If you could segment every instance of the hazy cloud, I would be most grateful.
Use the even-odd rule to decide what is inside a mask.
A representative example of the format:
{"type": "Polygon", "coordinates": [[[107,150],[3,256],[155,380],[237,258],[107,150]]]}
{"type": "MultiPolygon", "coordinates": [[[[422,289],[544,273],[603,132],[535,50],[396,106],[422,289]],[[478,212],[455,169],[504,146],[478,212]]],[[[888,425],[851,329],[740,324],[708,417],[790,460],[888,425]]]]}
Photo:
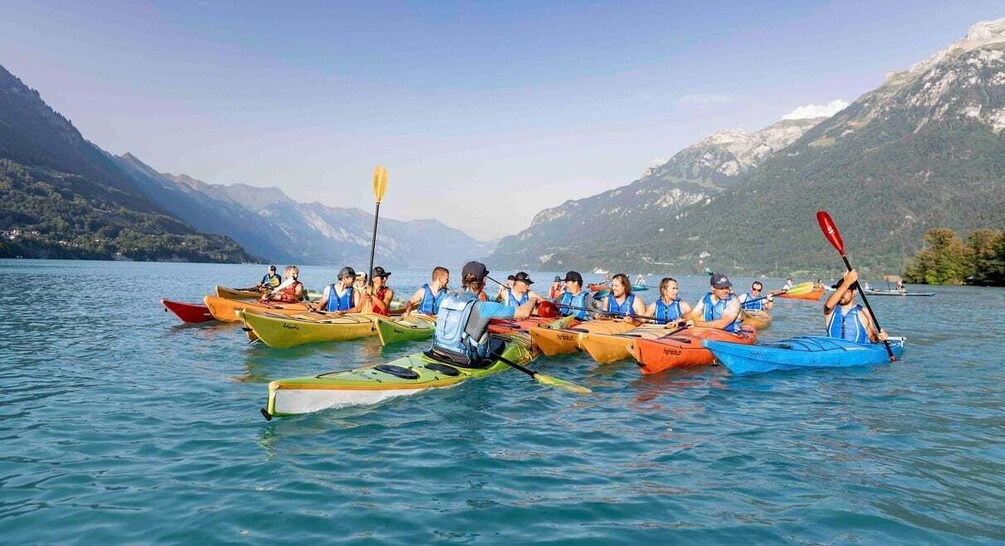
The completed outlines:
{"type": "Polygon", "coordinates": [[[728,95],[712,93],[703,93],[701,94],[692,94],[684,95],[678,98],[678,102],[686,104],[690,104],[702,106],[707,105],[724,104],[738,101],[738,97],[728,95]]]}
{"type": "Polygon", "coordinates": [[[850,103],[841,99],[836,99],[824,105],[817,105],[813,104],[801,106],[789,113],[783,116],[783,119],[791,120],[821,117],[829,117],[849,106],[850,103]]]}

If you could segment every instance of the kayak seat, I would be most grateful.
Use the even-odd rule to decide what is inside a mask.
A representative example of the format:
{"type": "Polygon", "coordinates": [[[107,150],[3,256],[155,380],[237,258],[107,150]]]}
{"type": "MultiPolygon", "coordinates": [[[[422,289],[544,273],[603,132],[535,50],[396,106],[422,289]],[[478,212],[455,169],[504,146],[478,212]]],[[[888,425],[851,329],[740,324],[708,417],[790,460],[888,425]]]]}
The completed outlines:
{"type": "MultiPolygon", "coordinates": [[[[451,366],[469,369],[481,369],[491,367],[495,362],[492,358],[473,361],[465,356],[434,347],[423,353],[428,357],[451,366]]],[[[489,354],[500,354],[505,348],[505,342],[495,337],[491,337],[489,343],[489,354]]]]}

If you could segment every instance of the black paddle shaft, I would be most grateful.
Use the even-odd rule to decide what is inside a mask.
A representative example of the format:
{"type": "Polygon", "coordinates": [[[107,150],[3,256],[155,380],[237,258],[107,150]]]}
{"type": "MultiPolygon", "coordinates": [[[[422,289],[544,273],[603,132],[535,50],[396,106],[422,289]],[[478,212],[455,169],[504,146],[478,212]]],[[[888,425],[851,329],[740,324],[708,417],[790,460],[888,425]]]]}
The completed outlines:
{"type": "Polygon", "coordinates": [[[373,266],[376,244],[379,210],[380,201],[376,202],[376,205],[373,232],[369,265],[368,283],[372,286],[373,272],[373,266]]]}
{"type": "MultiPolygon", "coordinates": [[[[878,332],[882,330],[877,318],[870,305],[864,291],[859,291],[863,301],[878,332]]],[[[896,359],[888,340],[883,340],[884,345],[891,361],[895,363],[896,359]]],[[[842,253],[842,258],[849,272],[853,269],[846,255],[842,253]]]]}

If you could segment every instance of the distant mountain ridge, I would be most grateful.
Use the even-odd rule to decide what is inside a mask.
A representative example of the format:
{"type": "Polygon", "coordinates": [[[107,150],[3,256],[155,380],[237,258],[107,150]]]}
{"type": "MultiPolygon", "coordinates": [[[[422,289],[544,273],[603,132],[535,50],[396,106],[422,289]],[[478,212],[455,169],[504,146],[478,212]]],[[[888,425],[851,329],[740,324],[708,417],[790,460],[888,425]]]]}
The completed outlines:
{"type": "MultiPolygon", "coordinates": [[[[259,188],[241,184],[227,185],[209,184],[187,176],[159,173],[131,154],[113,158],[132,176],[136,184],[152,201],[202,231],[228,234],[251,252],[279,262],[322,264],[359,264],[368,260],[373,226],[373,214],[356,208],[329,207],[318,203],[300,203],[290,198],[277,187],[259,188]]],[[[436,220],[401,221],[382,217],[379,224],[376,260],[386,266],[428,266],[487,255],[491,248],[467,235],[436,220]]]]}
{"type": "Polygon", "coordinates": [[[202,234],[167,214],[139,192],[132,182],[105,153],[84,138],[70,122],[45,104],[38,93],[0,66],[0,228],[4,233],[0,248],[0,257],[95,258],[116,259],[212,261],[253,261],[254,257],[246,253],[232,240],[224,236],[202,234]]]}
{"type": "MultiPolygon", "coordinates": [[[[905,71],[890,73],[882,86],[863,95],[845,109],[805,130],[802,135],[764,157],[730,185],[706,174],[701,181],[724,189],[718,192],[701,192],[702,184],[683,185],[674,180],[647,183],[646,178],[623,188],[541,212],[529,229],[501,242],[490,260],[515,267],[562,268],[620,267],[629,269],[699,271],[707,265],[719,270],[753,274],[832,270],[841,265],[815,225],[814,211],[827,208],[839,223],[847,245],[861,267],[898,272],[917,249],[927,228],[943,226],[964,232],[980,227],[1005,228],[1005,19],[973,25],[967,37],[905,71]],[[618,199],[628,189],[638,194],[627,213],[618,199]],[[644,212],[651,209],[662,209],[661,215],[644,212]],[[602,200],[602,206],[584,206],[602,200]]],[[[709,165],[730,163],[713,158],[709,165]]],[[[710,172],[730,172],[717,167],[710,172]]]]}

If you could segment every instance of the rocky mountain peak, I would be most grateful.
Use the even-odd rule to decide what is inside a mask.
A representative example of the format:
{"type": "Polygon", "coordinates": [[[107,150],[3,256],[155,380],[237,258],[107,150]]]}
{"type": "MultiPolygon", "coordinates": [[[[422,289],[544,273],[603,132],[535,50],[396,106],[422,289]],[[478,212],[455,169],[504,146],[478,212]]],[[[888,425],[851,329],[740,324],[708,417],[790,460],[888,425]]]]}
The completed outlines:
{"type": "Polygon", "coordinates": [[[894,85],[905,83],[926,72],[941,62],[974,50],[997,44],[1005,44],[1005,17],[996,20],[979,22],[970,27],[965,37],[943,49],[924,60],[911,66],[908,70],[891,72],[887,74],[885,84],[894,85]]]}

